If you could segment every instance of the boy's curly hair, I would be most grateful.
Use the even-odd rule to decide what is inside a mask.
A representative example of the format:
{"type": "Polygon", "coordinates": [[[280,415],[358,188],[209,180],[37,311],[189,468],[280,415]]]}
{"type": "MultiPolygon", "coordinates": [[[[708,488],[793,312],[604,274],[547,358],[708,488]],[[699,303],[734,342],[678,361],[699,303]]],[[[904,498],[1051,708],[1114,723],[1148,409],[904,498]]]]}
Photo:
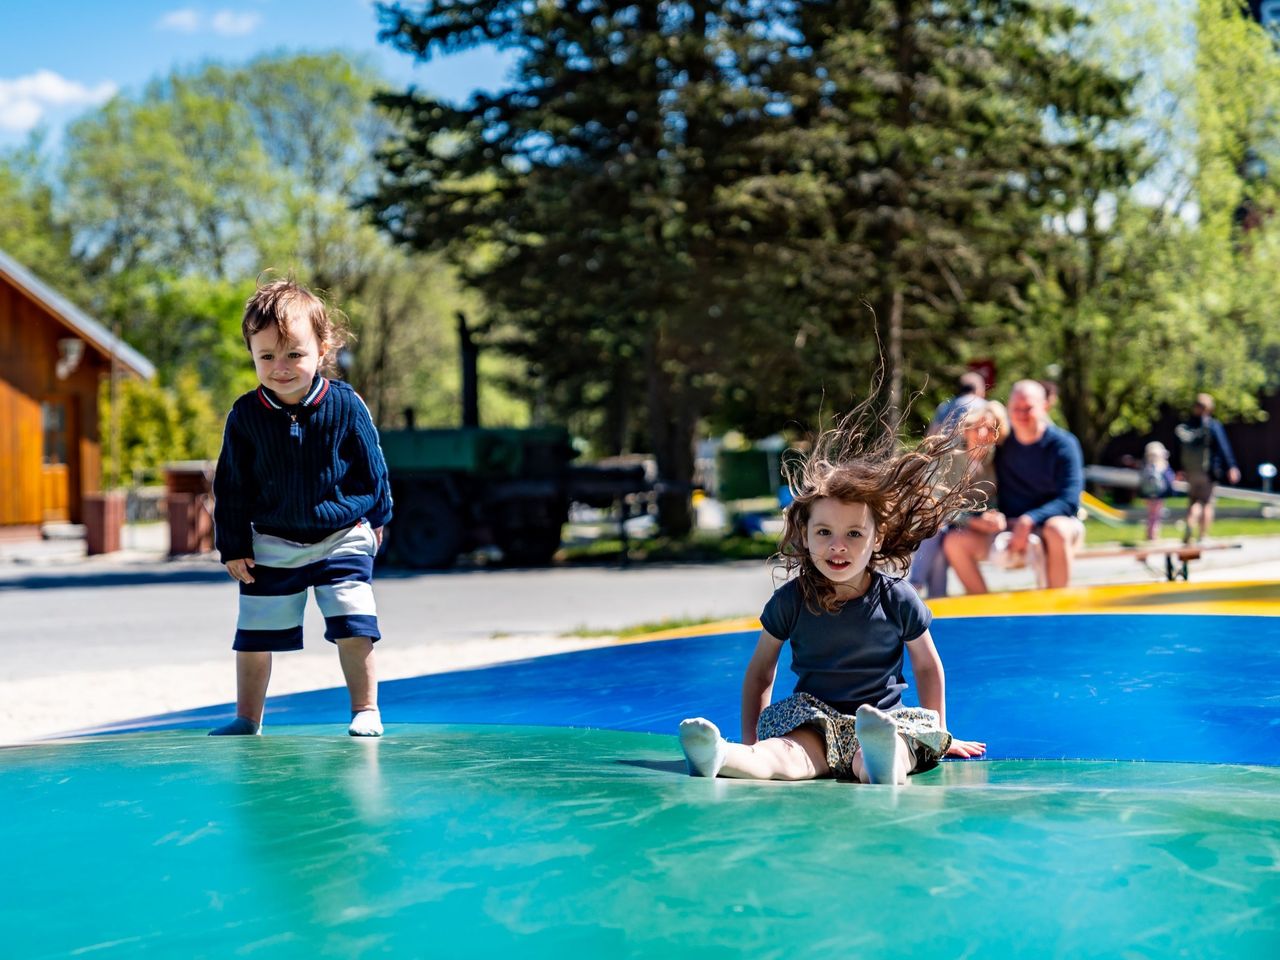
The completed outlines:
{"type": "Polygon", "coordinates": [[[949,458],[963,447],[959,425],[907,447],[899,441],[901,420],[873,417],[867,401],[818,436],[808,457],[795,456],[786,460],[785,474],[793,499],[786,509],[783,530],[776,559],[789,577],[795,571],[806,605],[813,611],[837,612],[841,606],[835,585],[818,571],[808,553],[806,541],[807,526],[815,501],[829,497],[846,504],[865,503],[873,515],[878,542],[867,567],[904,575],[915,549],[961,512],[980,508],[986,497],[968,474],[951,489],[943,484],[949,458]]]}
{"type": "Polygon", "coordinates": [[[341,311],[329,308],[321,297],[293,279],[289,277],[260,282],[253,296],[246,302],[242,325],[242,335],[246,346],[250,347],[250,338],[265,329],[274,327],[281,340],[285,338],[290,327],[296,323],[309,324],[314,332],[323,354],[321,365],[324,372],[334,372],[339,351],[351,339],[345,316],[341,311]]]}

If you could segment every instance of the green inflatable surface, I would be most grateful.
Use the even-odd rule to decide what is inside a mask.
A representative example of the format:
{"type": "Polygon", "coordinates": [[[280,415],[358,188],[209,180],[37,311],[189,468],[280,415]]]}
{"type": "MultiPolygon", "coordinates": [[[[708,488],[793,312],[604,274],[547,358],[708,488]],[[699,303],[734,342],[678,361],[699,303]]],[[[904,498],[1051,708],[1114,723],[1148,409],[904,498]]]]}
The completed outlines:
{"type": "Polygon", "coordinates": [[[393,725],[382,742],[349,739],[335,726],[276,729],[260,738],[211,738],[179,730],[0,750],[4,896],[0,903],[3,957],[430,957],[434,958],[691,957],[1192,957],[1280,957],[1280,768],[1188,764],[1020,761],[946,763],[901,789],[830,782],[783,784],[688,779],[674,737],[563,728],[393,725]]]}

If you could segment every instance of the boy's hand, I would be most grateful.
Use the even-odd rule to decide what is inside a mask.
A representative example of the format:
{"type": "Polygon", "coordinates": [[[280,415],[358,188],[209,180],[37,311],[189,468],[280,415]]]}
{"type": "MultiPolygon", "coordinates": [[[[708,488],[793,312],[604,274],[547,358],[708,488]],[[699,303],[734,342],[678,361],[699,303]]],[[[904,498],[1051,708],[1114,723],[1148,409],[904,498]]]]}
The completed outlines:
{"type": "Polygon", "coordinates": [[[948,756],[967,757],[974,757],[979,756],[986,752],[986,742],[966,741],[953,738],[952,742],[945,754],[948,756]]]}
{"type": "Polygon", "coordinates": [[[251,584],[255,582],[250,570],[254,567],[254,560],[250,558],[229,561],[225,565],[230,576],[234,579],[242,583],[251,584]]]}
{"type": "Polygon", "coordinates": [[[375,535],[376,544],[379,549],[382,546],[384,526],[375,527],[373,531],[375,535]]]}

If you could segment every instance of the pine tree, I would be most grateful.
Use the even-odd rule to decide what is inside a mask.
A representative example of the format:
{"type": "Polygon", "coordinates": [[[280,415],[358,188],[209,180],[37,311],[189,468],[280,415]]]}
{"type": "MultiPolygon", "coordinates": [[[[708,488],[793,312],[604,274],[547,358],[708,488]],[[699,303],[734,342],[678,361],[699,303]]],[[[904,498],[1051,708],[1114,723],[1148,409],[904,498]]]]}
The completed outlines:
{"type": "Polygon", "coordinates": [[[602,410],[608,444],[618,450],[636,433],[648,439],[663,483],[659,506],[664,533],[689,531],[694,431],[709,408],[725,358],[733,355],[731,308],[744,281],[738,265],[721,254],[717,227],[719,191],[748,172],[738,153],[768,120],[760,94],[747,83],[723,43],[729,30],[745,26],[735,3],[508,2],[462,3],[439,0],[413,12],[397,7],[384,12],[387,38],[418,57],[453,51],[484,39],[522,51],[512,87],[456,107],[416,93],[382,98],[402,114],[412,133],[386,156],[389,178],[377,197],[381,222],[400,239],[423,249],[451,248],[492,309],[486,332],[528,362],[535,394],[557,411],[593,405],[602,410]]]}
{"type": "Polygon", "coordinates": [[[384,157],[388,174],[375,200],[381,223],[398,238],[421,249],[450,249],[491,308],[487,335],[527,359],[534,391],[554,414],[594,407],[616,449],[638,434],[652,447],[667,491],[660,517],[668,534],[688,529],[693,436],[700,420],[778,427],[816,413],[827,395],[836,408],[865,395],[881,362],[887,368],[885,406],[900,412],[911,365],[943,371],[990,347],[965,343],[972,330],[1004,333],[1032,277],[1025,251],[1053,241],[1046,223],[1080,203],[1081,177],[1101,159],[1122,168],[1125,155],[1091,140],[1099,125],[1124,112],[1125,84],[1073,57],[1064,39],[1081,22],[1070,11],[1014,0],[863,0],[632,2],[593,0],[546,2],[433,0],[418,7],[384,9],[385,39],[417,57],[437,56],[485,42],[519,52],[512,84],[455,106],[415,92],[382,98],[401,113],[410,134],[384,157]]]}

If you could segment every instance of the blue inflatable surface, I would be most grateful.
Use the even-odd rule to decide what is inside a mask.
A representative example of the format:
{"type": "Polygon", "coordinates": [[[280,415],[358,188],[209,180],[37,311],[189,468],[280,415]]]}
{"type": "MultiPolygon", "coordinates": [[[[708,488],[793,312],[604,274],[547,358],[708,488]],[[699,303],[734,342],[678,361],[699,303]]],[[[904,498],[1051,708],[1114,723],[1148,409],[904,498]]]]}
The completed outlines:
{"type": "MultiPolygon", "coordinates": [[[[1179,761],[1280,765],[1280,618],[1239,616],[1101,615],[993,617],[936,620],[932,629],[947,672],[949,727],[960,737],[987,741],[990,759],[1077,759],[1179,761]]],[[[705,715],[735,740],[740,729],[740,679],[758,635],[751,632],[615,646],[485,668],[382,683],[379,696],[386,722],[568,726],[672,734],[683,717],[705,715]]],[[[344,688],[273,698],[268,705],[267,725],[341,723],[348,707],[344,688]]],[[[212,726],[233,713],[229,704],[120,725],[113,731],[212,726]]],[[[794,684],[785,647],[773,698],[785,697],[794,684]]]]}

